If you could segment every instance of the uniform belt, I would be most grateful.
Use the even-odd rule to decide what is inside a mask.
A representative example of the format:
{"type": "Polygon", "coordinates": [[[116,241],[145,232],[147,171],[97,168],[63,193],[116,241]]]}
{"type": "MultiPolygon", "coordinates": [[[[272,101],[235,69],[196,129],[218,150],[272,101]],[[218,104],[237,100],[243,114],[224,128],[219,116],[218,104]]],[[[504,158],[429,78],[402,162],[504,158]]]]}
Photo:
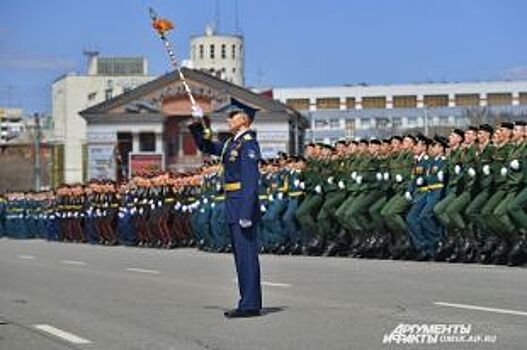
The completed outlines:
{"type": "Polygon", "coordinates": [[[269,197],[269,195],[259,195],[259,199],[262,200],[267,200],[269,197]]]}
{"type": "Polygon", "coordinates": [[[165,201],[165,203],[171,203],[175,201],[175,199],[173,198],[166,198],[165,201]]]}
{"type": "Polygon", "coordinates": [[[221,201],[225,200],[225,196],[215,196],[214,199],[216,201],[221,201]]]}
{"type": "Polygon", "coordinates": [[[297,192],[289,192],[288,195],[290,197],[297,197],[303,195],[304,193],[300,191],[295,191],[297,192]]]}
{"type": "Polygon", "coordinates": [[[231,183],[225,183],[224,186],[224,190],[228,192],[231,191],[236,191],[241,189],[241,182],[233,182],[231,183]]]}
{"type": "Polygon", "coordinates": [[[444,184],[440,183],[436,184],[434,184],[427,186],[427,190],[431,190],[440,189],[444,187],[444,184]]]}

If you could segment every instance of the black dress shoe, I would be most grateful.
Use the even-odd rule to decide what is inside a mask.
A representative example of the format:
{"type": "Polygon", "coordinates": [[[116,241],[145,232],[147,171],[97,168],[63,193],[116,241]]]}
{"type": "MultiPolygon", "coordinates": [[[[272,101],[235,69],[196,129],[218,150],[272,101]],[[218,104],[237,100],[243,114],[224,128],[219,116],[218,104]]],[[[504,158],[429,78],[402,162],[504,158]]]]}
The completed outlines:
{"type": "Polygon", "coordinates": [[[235,309],[228,311],[224,312],[224,316],[227,318],[244,318],[261,316],[262,315],[261,310],[255,309],[257,310],[246,310],[235,309]]]}

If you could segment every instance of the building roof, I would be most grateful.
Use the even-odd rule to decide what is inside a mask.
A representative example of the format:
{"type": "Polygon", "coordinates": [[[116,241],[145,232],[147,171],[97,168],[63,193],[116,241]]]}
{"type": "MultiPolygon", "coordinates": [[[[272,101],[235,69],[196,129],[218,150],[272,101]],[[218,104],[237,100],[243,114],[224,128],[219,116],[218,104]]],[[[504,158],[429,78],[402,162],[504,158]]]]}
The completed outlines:
{"type": "MultiPolygon", "coordinates": [[[[305,119],[298,111],[276,100],[255,93],[245,88],[220,79],[202,71],[186,68],[182,68],[182,72],[188,81],[204,85],[215,91],[219,92],[224,95],[230,96],[240,100],[249,105],[259,109],[266,114],[273,114],[284,113],[296,119],[297,118],[301,120],[305,119]]],[[[110,99],[81,111],[79,115],[88,120],[94,120],[97,116],[104,117],[104,114],[117,107],[123,106],[139,100],[144,96],[181,80],[177,71],[173,71],[154,80],[122,94],[114,98],[110,99]]]]}

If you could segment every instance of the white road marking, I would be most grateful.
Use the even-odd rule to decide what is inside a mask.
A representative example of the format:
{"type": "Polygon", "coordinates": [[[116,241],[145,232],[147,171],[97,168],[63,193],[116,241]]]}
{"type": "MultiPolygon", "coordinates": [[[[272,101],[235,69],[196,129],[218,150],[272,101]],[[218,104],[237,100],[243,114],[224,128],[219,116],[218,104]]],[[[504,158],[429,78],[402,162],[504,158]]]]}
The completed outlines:
{"type": "Polygon", "coordinates": [[[494,308],[463,304],[459,304],[443,302],[434,302],[435,305],[444,306],[448,307],[464,309],[482,311],[498,313],[515,315],[522,316],[527,316],[527,312],[523,311],[519,311],[506,309],[494,308]]]}
{"type": "Polygon", "coordinates": [[[35,257],[30,255],[18,255],[17,257],[21,259],[31,260],[35,260],[35,257]]]}
{"type": "Polygon", "coordinates": [[[85,266],[86,264],[86,263],[82,261],[66,260],[61,260],[61,263],[65,264],[74,265],[85,266]]]}
{"type": "Polygon", "coordinates": [[[280,283],[270,282],[262,281],[261,284],[265,286],[283,287],[287,287],[285,288],[291,287],[291,284],[280,283]]]}
{"type": "Polygon", "coordinates": [[[126,271],[136,272],[145,273],[156,274],[160,274],[161,272],[157,270],[144,269],[140,268],[127,268],[126,271]]]}
{"type": "Polygon", "coordinates": [[[40,325],[34,325],[35,328],[41,331],[62,339],[74,344],[89,344],[93,343],[89,340],[76,335],[54,327],[46,324],[42,324],[40,325]]]}
{"type": "MultiPolygon", "coordinates": [[[[288,288],[292,286],[291,284],[281,283],[271,282],[263,281],[262,280],[261,285],[266,286],[279,287],[283,287],[288,288]]],[[[233,279],[234,284],[235,283],[238,283],[237,279],[233,279]]]]}

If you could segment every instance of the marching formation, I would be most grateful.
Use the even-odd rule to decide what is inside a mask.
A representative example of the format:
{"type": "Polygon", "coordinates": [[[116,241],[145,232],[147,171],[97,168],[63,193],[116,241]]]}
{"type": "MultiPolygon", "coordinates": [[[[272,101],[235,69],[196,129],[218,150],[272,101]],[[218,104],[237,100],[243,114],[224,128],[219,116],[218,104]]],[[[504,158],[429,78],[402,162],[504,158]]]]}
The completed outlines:
{"type": "MultiPolygon", "coordinates": [[[[365,258],[430,260],[456,262],[471,262],[520,265],[527,262],[526,234],[527,230],[527,129],[524,121],[514,123],[504,122],[495,128],[486,124],[464,130],[454,129],[448,138],[437,136],[429,138],[421,134],[397,136],[381,140],[339,141],[334,145],[311,143],[305,147],[304,157],[280,153],[276,159],[261,161],[259,188],[261,219],[257,227],[260,250],[265,253],[360,257],[365,258]]],[[[232,249],[224,202],[225,198],[220,164],[216,161],[209,161],[195,171],[175,174],[165,173],[138,176],[123,184],[94,180],[87,184],[63,185],[54,192],[27,193],[12,192],[0,197],[0,235],[16,238],[39,237],[57,241],[113,245],[117,244],[168,248],[195,246],[207,251],[228,252],[232,249]]]]}

